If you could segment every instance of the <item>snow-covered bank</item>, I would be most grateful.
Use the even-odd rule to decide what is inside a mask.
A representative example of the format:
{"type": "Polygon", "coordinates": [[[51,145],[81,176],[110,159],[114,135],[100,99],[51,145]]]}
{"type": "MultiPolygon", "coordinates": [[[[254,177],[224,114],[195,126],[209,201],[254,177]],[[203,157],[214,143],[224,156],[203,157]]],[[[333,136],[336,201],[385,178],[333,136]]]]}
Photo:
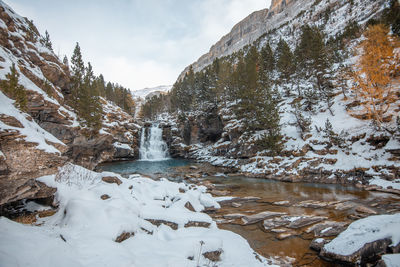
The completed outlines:
{"type": "Polygon", "coordinates": [[[251,249],[246,240],[234,233],[219,229],[209,216],[199,212],[207,207],[219,208],[219,204],[209,194],[205,193],[206,188],[170,182],[166,180],[155,181],[136,175],[126,179],[112,173],[96,173],[74,165],[66,165],[58,175],[46,176],[38,179],[50,186],[57,187],[56,199],[59,203],[59,209],[55,215],[45,218],[38,218],[35,226],[23,225],[0,217],[0,266],[152,266],[208,266],[212,263],[208,252],[221,253],[218,266],[268,266],[264,258],[261,263],[256,257],[261,258],[251,249]],[[115,241],[122,233],[127,233],[129,238],[119,243],[115,241]],[[204,227],[192,227],[196,224],[204,227]]]}

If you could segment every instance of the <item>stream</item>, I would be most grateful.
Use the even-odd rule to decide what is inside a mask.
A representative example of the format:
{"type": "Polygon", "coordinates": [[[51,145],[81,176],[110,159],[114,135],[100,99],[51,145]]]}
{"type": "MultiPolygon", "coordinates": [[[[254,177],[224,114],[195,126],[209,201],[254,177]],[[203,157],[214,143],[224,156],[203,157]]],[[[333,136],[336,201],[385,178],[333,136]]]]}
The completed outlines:
{"type": "MultiPolygon", "coordinates": [[[[309,229],[318,223],[331,222],[331,221],[344,223],[345,227],[354,220],[370,215],[359,207],[365,207],[378,214],[386,213],[390,210],[400,209],[395,203],[399,202],[399,197],[391,194],[367,191],[352,187],[346,187],[338,185],[296,183],[288,183],[269,180],[245,177],[224,175],[215,167],[186,160],[176,159],[168,159],[161,161],[142,161],[124,162],[105,164],[99,167],[103,170],[111,171],[123,174],[139,173],[155,179],[162,177],[178,182],[182,181],[207,186],[211,194],[217,197],[223,195],[238,197],[239,201],[223,201],[219,210],[208,212],[211,217],[215,220],[220,228],[232,231],[244,237],[253,249],[266,258],[283,259],[283,263],[290,263],[294,266],[337,266],[320,259],[315,251],[309,248],[311,242],[316,236],[309,229]],[[265,211],[280,212],[292,217],[299,216],[324,217],[322,221],[305,225],[297,228],[276,227],[275,231],[267,230],[263,225],[263,220],[249,225],[244,225],[240,217],[232,219],[230,215],[235,214],[252,215],[265,211]],[[242,202],[240,198],[251,197],[259,198],[251,201],[242,202]]],[[[323,238],[331,239],[335,236],[328,236],[323,238]]]]}
{"type": "Polygon", "coordinates": [[[366,191],[353,187],[346,187],[339,185],[297,183],[289,183],[239,176],[226,169],[215,167],[206,163],[197,163],[187,160],[169,158],[168,149],[162,138],[162,132],[156,124],[142,130],[140,153],[141,160],[103,164],[99,166],[99,170],[116,172],[126,176],[135,173],[139,173],[153,179],[166,178],[172,181],[204,185],[213,196],[218,197],[222,209],[205,211],[217,222],[218,227],[237,233],[246,239],[254,250],[268,259],[273,259],[281,265],[306,266],[337,266],[319,258],[315,250],[310,249],[310,244],[317,238],[332,239],[342,231],[353,221],[370,215],[391,213],[400,211],[399,196],[387,193],[366,191]],[[252,216],[267,212],[274,212],[279,214],[248,223],[252,216]]]}

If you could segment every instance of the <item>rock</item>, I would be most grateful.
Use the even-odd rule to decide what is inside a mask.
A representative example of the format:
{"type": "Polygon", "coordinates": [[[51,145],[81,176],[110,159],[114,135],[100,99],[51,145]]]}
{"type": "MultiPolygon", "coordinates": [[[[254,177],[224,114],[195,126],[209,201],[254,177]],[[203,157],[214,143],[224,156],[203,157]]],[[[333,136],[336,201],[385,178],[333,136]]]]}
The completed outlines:
{"type": "Polygon", "coordinates": [[[227,214],[222,216],[226,219],[239,219],[246,216],[245,214],[235,213],[231,214],[227,214]]]}
{"type": "Polygon", "coordinates": [[[108,176],[106,177],[102,177],[102,181],[108,183],[112,184],[114,183],[118,185],[118,186],[122,184],[122,182],[119,178],[112,176],[108,176]]]}
{"type": "Polygon", "coordinates": [[[280,233],[275,237],[279,240],[283,240],[296,235],[297,233],[294,231],[289,230],[289,231],[281,233],[280,233]]]}
{"type": "Polygon", "coordinates": [[[301,228],[305,226],[319,222],[324,220],[328,218],[327,217],[313,216],[300,216],[296,217],[291,217],[290,220],[291,221],[287,227],[289,228],[296,229],[301,228]]]}
{"type": "Polygon", "coordinates": [[[319,223],[317,224],[312,226],[306,230],[307,233],[314,232],[314,235],[318,237],[336,236],[337,235],[344,231],[347,225],[347,223],[343,222],[329,221],[325,221],[327,222],[319,223]]]}
{"type": "Polygon", "coordinates": [[[203,256],[213,262],[216,262],[221,260],[220,257],[222,253],[222,250],[216,250],[218,251],[214,251],[203,253],[203,256]]]}
{"type": "Polygon", "coordinates": [[[233,197],[235,198],[219,201],[219,204],[224,205],[229,205],[234,202],[237,203],[242,203],[255,202],[261,199],[262,198],[250,196],[248,197],[241,198],[239,197],[233,197]]]}
{"type": "Polygon", "coordinates": [[[288,201],[279,201],[277,202],[273,202],[274,205],[283,206],[289,205],[291,203],[288,201]]]}
{"type": "Polygon", "coordinates": [[[232,202],[231,206],[237,208],[242,206],[242,204],[234,202],[232,202]]]}
{"type": "Polygon", "coordinates": [[[354,253],[347,255],[336,254],[328,251],[323,247],[320,252],[320,256],[327,259],[350,264],[355,264],[357,263],[364,267],[366,263],[373,262],[377,260],[378,256],[384,254],[392,243],[392,241],[389,237],[384,239],[376,240],[376,241],[365,244],[363,247],[354,253]]]}
{"type": "Polygon", "coordinates": [[[264,219],[263,225],[264,229],[268,230],[275,229],[280,229],[276,227],[279,227],[288,225],[290,221],[289,221],[287,216],[281,216],[283,217],[278,217],[265,220],[264,219]]]}
{"type": "Polygon", "coordinates": [[[318,252],[321,250],[324,245],[330,242],[330,240],[327,240],[323,238],[316,238],[315,240],[314,238],[310,244],[310,248],[318,252]]]}
{"type": "Polygon", "coordinates": [[[195,210],[189,201],[187,203],[186,201],[185,208],[186,208],[191,211],[194,212],[195,212],[195,210]]]}
{"type": "Polygon", "coordinates": [[[329,203],[321,201],[311,200],[306,200],[294,205],[294,206],[298,207],[313,208],[321,208],[325,207],[329,205],[329,203]]]}
{"type": "Polygon", "coordinates": [[[187,223],[183,226],[186,228],[191,227],[201,227],[208,228],[211,224],[207,222],[191,221],[187,223]]]}
{"type": "Polygon", "coordinates": [[[266,211],[256,214],[242,217],[243,224],[246,225],[253,224],[266,219],[266,218],[279,216],[284,215],[287,213],[277,212],[266,211]]]}
{"type": "Polygon", "coordinates": [[[359,212],[364,213],[371,215],[374,215],[378,213],[376,211],[372,209],[362,205],[358,205],[355,210],[359,212]]]}
{"type": "Polygon", "coordinates": [[[115,240],[115,242],[120,243],[128,239],[129,238],[134,236],[134,233],[132,232],[124,232],[120,234],[115,240]]]}
{"type": "Polygon", "coordinates": [[[211,194],[217,196],[226,196],[230,194],[230,191],[224,190],[218,190],[214,189],[210,191],[211,194]]]}
{"type": "Polygon", "coordinates": [[[189,168],[193,170],[198,170],[199,168],[197,166],[191,165],[189,168]]]}
{"type": "Polygon", "coordinates": [[[174,230],[177,230],[178,228],[178,224],[176,223],[163,220],[151,219],[145,219],[154,225],[159,226],[162,224],[166,225],[170,227],[174,230]]]}
{"type": "Polygon", "coordinates": [[[110,198],[110,196],[106,194],[104,194],[100,197],[102,200],[106,200],[110,198]]]}
{"type": "Polygon", "coordinates": [[[345,210],[353,208],[357,205],[356,204],[351,202],[347,202],[343,203],[339,203],[335,205],[335,209],[338,210],[345,210]]]}

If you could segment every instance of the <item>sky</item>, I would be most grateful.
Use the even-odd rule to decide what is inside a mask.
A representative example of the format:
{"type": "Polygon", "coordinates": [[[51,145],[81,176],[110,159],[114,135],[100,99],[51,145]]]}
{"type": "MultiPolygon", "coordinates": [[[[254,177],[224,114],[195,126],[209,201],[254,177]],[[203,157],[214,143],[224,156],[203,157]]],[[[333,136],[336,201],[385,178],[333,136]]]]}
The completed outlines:
{"type": "Polygon", "coordinates": [[[224,35],[228,33],[234,25],[254,11],[269,7],[271,0],[113,0],[3,0],[20,15],[32,19],[43,36],[47,29],[53,44],[53,50],[62,58],[66,55],[70,59],[77,41],[80,45],[84,61],[92,64],[95,74],[103,74],[106,80],[120,84],[133,90],[162,85],[173,85],[181,71],[196,60],[224,35]]]}

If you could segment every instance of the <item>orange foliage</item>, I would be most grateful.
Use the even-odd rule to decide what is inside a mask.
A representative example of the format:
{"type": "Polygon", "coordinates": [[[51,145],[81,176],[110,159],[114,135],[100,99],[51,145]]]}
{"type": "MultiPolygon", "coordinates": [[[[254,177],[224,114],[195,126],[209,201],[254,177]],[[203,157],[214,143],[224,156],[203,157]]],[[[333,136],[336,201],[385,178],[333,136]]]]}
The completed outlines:
{"type": "Polygon", "coordinates": [[[394,51],[400,47],[400,43],[397,37],[389,35],[389,29],[381,24],[370,26],[364,33],[365,40],[361,42],[359,47],[362,52],[356,66],[357,71],[353,72],[352,77],[356,83],[351,90],[355,91],[365,110],[365,114],[369,119],[373,119],[379,128],[382,124],[384,115],[388,112],[391,103],[395,101],[397,96],[394,88],[392,84],[393,77],[399,74],[400,70],[400,59],[399,54],[394,51]]]}

